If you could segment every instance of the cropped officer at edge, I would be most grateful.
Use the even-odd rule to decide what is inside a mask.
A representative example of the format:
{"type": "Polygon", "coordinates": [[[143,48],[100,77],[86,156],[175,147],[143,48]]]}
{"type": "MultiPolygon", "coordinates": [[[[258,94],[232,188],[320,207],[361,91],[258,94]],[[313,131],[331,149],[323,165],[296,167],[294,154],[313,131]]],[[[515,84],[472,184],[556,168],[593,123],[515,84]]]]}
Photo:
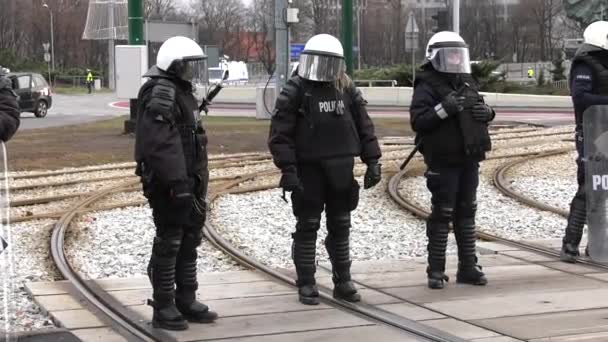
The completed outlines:
{"type": "Polygon", "coordinates": [[[561,260],[573,263],[580,254],[579,247],[586,219],[585,165],[584,160],[583,113],[592,105],[608,105],[608,21],[598,21],[589,25],[584,32],[584,42],[577,52],[572,62],[570,80],[571,95],[574,107],[576,128],[575,135],[575,142],[578,156],[576,160],[578,189],[571,202],[569,214],[561,251],[561,260]]]}

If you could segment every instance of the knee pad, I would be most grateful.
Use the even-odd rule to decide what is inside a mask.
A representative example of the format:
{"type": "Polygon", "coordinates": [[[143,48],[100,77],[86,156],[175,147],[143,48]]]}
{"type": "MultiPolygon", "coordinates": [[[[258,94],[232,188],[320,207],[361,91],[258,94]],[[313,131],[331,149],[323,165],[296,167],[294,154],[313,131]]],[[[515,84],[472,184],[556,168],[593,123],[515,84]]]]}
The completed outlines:
{"type": "Polygon", "coordinates": [[[351,224],[351,217],[349,213],[344,214],[336,215],[328,215],[327,220],[328,236],[341,237],[348,237],[350,232],[351,224]]]}
{"type": "Polygon", "coordinates": [[[432,221],[445,223],[449,223],[453,218],[454,213],[454,209],[451,207],[439,205],[436,206],[434,205],[433,204],[431,214],[429,218],[432,221]]]}
{"type": "Polygon", "coordinates": [[[180,251],[180,257],[184,258],[189,260],[197,258],[196,248],[201,244],[203,237],[203,232],[199,229],[189,231],[184,234],[180,251]]]}
{"type": "Polygon", "coordinates": [[[477,203],[478,202],[475,201],[471,202],[460,202],[457,209],[456,216],[459,218],[474,218],[476,213],[477,207],[477,203]]]}
{"type": "Polygon", "coordinates": [[[156,236],[154,239],[153,252],[153,258],[175,258],[179,251],[182,242],[181,238],[179,239],[164,239],[160,237],[156,236]]]}
{"type": "Polygon", "coordinates": [[[320,217],[298,217],[296,227],[296,232],[291,235],[296,240],[316,239],[316,234],[320,227],[320,217]]]}

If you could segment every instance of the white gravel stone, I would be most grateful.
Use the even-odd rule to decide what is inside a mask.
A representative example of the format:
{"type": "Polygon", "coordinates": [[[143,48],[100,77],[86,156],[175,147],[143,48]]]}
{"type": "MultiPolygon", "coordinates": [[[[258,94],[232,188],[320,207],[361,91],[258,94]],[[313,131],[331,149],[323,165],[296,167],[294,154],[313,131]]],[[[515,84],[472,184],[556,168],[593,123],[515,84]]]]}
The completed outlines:
{"type": "Polygon", "coordinates": [[[12,187],[33,185],[51,183],[55,183],[71,181],[95,179],[96,178],[121,177],[135,177],[134,169],[119,169],[117,170],[110,170],[90,172],[85,172],[73,174],[60,175],[47,177],[31,178],[12,180],[9,185],[12,187]]]}
{"type": "MultiPolygon", "coordinates": [[[[55,268],[50,255],[49,242],[54,221],[50,220],[41,220],[32,222],[13,224],[11,228],[13,244],[9,248],[0,258],[3,266],[7,265],[5,257],[12,253],[14,275],[10,276],[8,268],[0,266],[2,273],[9,276],[0,277],[0,285],[11,278],[14,290],[9,298],[9,307],[10,327],[11,331],[25,331],[41,329],[53,325],[48,315],[44,314],[25,291],[25,282],[48,281],[58,280],[60,276],[55,268]]],[[[0,321],[4,324],[4,293],[0,290],[0,321]]]]}
{"type": "MultiPolygon", "coordinates": [[[[221,196],[215,203],[210,218],[211,222],[218,231],[237,247],[264,263],[274,267],[292,267],[291,255],[292,233],[295,229],[295,219],[292,213],[291,204],[286,203],[280,198],[282,191],[278,189],[245,194],[221,196]]],[[[386,194],[386,179],[371,190],[361,190],[359,208],[352,213],[351,248],[351,256],[354,261],[363,260],[402,259],[426,255],[426,235],[424,222],[398,207],[386,194]]],[[[324,217],[317,242],[317,253],[319,262],[327,261],[328,257],[323,244],[326,234],[324,217]]],[[[454,242],[450,239],[449,253],[454,253],[454,242]]],[[[357,179],[362,185],[362,178],[357,179]]]]}
{"type": "MultiPolygon", "coordinates": [[[[146,269],[150,256],[155,230],[152,219],[151,209],[147,205],[86,214],[75,224],[70,227],[69,234],[66,238],[66,247],[68,258],[78,272],[91,279],[106,278],[121,278],[146,275],[146,269]]],[[[221,252],[217,250],[205,239],[199,248],[198,273],[237,270],[242,269],[221,252]]]]}
{"type": "Polygon", "coordinates": [[[576,178],[576,152],[546,158],[530,160],[511,169],[506,176],[512,188],[518,192],[530,198],[564,210],[569,210],[569,206],[572,199],[577,190],[578,186],[576,178]]]}
{"type": "MultiPolygon", "coordinates": [[[[477,224],[480,230],[507,238],[517,240],[557,238],[562,237],[565,224],[565,219],[558,215],[537,210],[529,207],[501,194],[493,185],[489,176],[496,167],[505,161],[499,160],[497,161],[489,161],[482,163],[482,167],[477,197],[478,204],[477,219],[477,224]]],[[[422,176],[405,179],[400,185],[400,192],[430,210],[430,193],[426,188],[426,179],[422,176]]]]}
{"type": "Polygon", "coordinates": [[[126,184],[127,180],[123,179],[118,179],[118,180],[84,183],[73,185],[54,187],[47,187],[30,190],[11,191],[11,200],[21,200],[41,197],[45,197],[63,195],[78,193],[84,193],[98,191],[105,188],[118,186],[121,184],[126,184]]]}

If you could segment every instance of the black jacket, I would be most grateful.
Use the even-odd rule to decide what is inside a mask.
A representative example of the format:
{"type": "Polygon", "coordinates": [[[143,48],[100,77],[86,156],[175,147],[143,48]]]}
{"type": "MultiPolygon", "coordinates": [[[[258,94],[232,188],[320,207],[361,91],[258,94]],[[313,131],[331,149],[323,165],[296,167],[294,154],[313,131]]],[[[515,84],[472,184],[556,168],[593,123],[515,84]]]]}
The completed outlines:
{"type": "Polygon", "coordinates": [[[426,70],[418,74],[414,86],[414,92],[410,110],[410,121],[412,129],[417,133],[416,142],[421,144],[420,150],[424,157],[426,163],[430,165],[454,165],[472,161],[479,161],[485,159],[485,154],[491,147],[486,123],[479,123],[472,119],[470,111],[474,103],[483,101],[477,91],[477,83],[469,74],[457,75],[449,75],[437,72],[431,68],[427,68],[426,70]],[[467,89],[461,94],[467,98],[464,111],[458,115],[445,118],[437,112],[437,108],[448,92],[467,89]],[[469,86],[464,88],[465,81],[469,86]],[[472,145],[476,151],[471,151],[472,145]]]}
{"type": "Polygon", "coordinates": [[[360,156],[364,163],[377,162],[381,154],[373,123],[366,110],[366,102],[359,91],[354,85],[340,93],[331,83],[312,82],[294,75],[287,83],[277,99],[271,122],[268,144],[276,165],[283,170],[302,162],[317,162],[328,159],[351,156],[360,156]]]}
{"type": "Polygon", "coordinates": [[[136,130],[135,159],[138,165],[136,173],[149,180],[168,186],[180,182],[187,182],[193,178],[207,172],[207,153],[206,149],[207,141],[206,133],[198,119],[199,115],[198,105],[193,93],[192,84],[171,77],[162,71],[154,67],[144,76],[152,78],[141,87],[138,97],[138,112],[136,130]]]}
{"type": "Polygon", "coordinates": [[[14,135],[20,125],[20,109],[17,100],[17,96],[12,89],[11,82],[8,78],[0,75],[0,140],[7,141],[14,135]]]}
{"type": "Polygon", "coordinates": [[[608,54],[600,51],[595,51],[585,52],[582,48],[572,62],[570,77],[570,85],[575,114],[576,131],[582,134],[583,112],[592,105],[608,105],[608,54]]]}

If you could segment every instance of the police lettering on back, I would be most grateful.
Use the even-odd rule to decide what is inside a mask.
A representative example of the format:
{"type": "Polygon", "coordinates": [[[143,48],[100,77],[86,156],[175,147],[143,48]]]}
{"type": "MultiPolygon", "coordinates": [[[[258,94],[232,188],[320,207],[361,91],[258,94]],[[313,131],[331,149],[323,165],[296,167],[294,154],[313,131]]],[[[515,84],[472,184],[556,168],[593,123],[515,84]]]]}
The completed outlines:
{"type": "Polygon", "coordinates": [[[592,175],[592,183],[593,191],[604,190],[608,190],[608,175],[592,175]]]}
{"type": "Polygon", "coordinates": [[[319,111],[322,113],[331,113],[336,112],[339,114],[345,112],[342,110],[346,107],[345,106],[342,100],[335,100],[331,101],[323,101],[319,102],[319,111]],[[337,104],[338,108],[335,108],[337,104]]]}

